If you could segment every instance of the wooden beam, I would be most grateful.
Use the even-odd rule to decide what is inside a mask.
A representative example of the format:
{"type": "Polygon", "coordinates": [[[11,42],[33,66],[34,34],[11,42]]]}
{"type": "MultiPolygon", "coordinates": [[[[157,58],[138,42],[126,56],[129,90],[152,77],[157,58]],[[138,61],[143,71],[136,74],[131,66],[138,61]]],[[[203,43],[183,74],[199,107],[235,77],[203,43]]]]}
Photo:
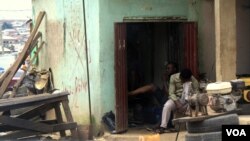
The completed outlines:
{"type": "MultiPolygon", "coordinates": [[[[6,125],[0,124],[0,132],[6,132],[11,131],[24,130],[22,128],[14,127],[6,125]]],[[[56,120],[42,120],[37,122],[51,125],[57,125],[58,124],[56,120]]],[[[71,129],[70,126],[69,129],[71,129]]],[[[54,126],[53,129],[54,131],[54,126]]]]}
{"type": "MultiPolygon", "coordinates": [[[[71,113],[71,111],[69,107],[69,103],[68,99],[64,101],[62,101],[62,104],[64,111],[67,121],[68,122],[74,122],[73,117],[71,113]]],[[[76,128],[70,130],[73,138],[75,139],[79,137],[78,136],[76,128]]]]}
{"type": "Polygon", "coordinates": [[[68,92],[63,92],[63,93],[57,94],[44,94],[29,96],[24,97],[20,97],[5,99],[1,99],[0,102],[0,111],[6,111],[8,110],[20,108],[35,105],[48,104],[50,103],[62,101],[67,99],[68,92]]]}
{"type": "MultiPolygon", "coordinates": [[[[13,127],[5,125],[2,125],[0,129],[0,132],[4,132],[13,131],[10,134],[6,135],[0,136],[0,140],[6,139],[7,140],[11,139],[15,139],[23,137],[32,136],[32,135],[43,134],[40,132],[35,131],[27,130],[24,131],[22,128],[13,127]],[[22,132],[26,132],[30,134],[25,134],[21,133],[21,134],[19,133],[21,131],[16,131],[19,130],[23,130],[22,132]],[[17,135],[19,135],[19,136],[15,136],[15,133],[18,133],[17,135]]],[[[59,124],[55,123],[55,120],[50,120],[52,121],[38,121],[41,123],[46,123],[51,124],[51,125],[53,129],[52,133],[53,132],[63,131],[67,130],[74,129],[77,127],[77,123],[74,122],[70,123],[61,123],[59,124]]]]}
{"type": "MultiPolygon", "coordinates": [[[[55,104],[55,110],[56,118],[58,122],[59,123],[63,123],[63,119],[60,107],[60,103],[59,102],[55,104]]],[[[66,135],[65,131],[60,131],[60,135],[61,137],[65,137],[66,135]]]]}
{"type": "Polygon", "coordinates": [[[62,123],[54,125],[52,125],[53,127],[53,132],[62,131],[74,129],[76,129],[77,125],[78,124],[74,122],[71,122],[67,123],[62,123]]]}
{"type": "Polygon", "coordinates": [[[52,126],[42,123],[39,123],[35,122],[22,119],[14,118],[6,116],[0,116],[0,123],[10,126],[24,129],[29,130],[31,130],[45,133],[49,133],[53,131],[53,130],[52,126]]]}
{"type": "Polygon", "coordinates": [[[22,114],[17,116],[16,118],[26,119],[30,119],[45,113],[51,109],[55,108],[54,107],[54,104],[45,104],[47,105],[43,104],[45,105],[41,105],[37,107],[35,107],[35,108],[25,112],[22,114]]]}
{"type": "Polygon", "coordinates": [[[8,133],[5,135],[1,135],[0,138],[1,141],[4,140],[16,140],[14,141],[21,139],[23,139],[25,137],[38,135],[42,134],[40,132],[30,131],[24,130],[20,130],[22,131],[15,131],[8,133]]]}
{"type": "Polygon", "coordinates": [[[37,32],[40,25],[44,16],[45,16],[45,12],[43,11],[44,12],[40,12],[36,21],[35,27],[34,28],[31,33],[31,34],[28,39],[22,51],[18,57],[17,58],[16,62],[12,65],[11,70],[7,77],[4,80],[1,85],[0,90],[0,97],[1,99],[8,86],[13,77],[23,62],[21,61],[23,61],[30,46],[36,33],[37,32]]]}

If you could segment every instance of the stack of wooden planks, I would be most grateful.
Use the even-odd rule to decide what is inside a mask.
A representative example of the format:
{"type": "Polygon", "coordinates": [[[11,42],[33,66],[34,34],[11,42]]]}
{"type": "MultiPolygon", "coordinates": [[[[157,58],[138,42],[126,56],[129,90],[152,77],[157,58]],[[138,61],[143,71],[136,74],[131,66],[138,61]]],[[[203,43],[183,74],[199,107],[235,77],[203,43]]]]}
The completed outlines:
{"type": "MultiPolygon", "coordinates": [[[[23,49],[11,67],[2,75],[1,74],[0,81],[0,97],[1,99],[3,95],[6,91],[8,87],[8,86],[13,78],[15,74],[21,66],[21,65],[25,63],[25,61],[35,47],[37,46],[39,38],[43,37],[42,36],[42,33],[37,31],[46,13],[43,11],[41,12],[40,12],[37,18],[36,23],[23,49]]],[[[45,43],[41,43],[38,50],[39,51],[42,46],[45,43]]],[[[15,86],[17,87],[20,82],[16,82],[19,83],[15,86]]],[[[24,76],[20,77],[23,79],[24,76]]],[[[35,56],[37,56],[37,52],[35,56]]]]}

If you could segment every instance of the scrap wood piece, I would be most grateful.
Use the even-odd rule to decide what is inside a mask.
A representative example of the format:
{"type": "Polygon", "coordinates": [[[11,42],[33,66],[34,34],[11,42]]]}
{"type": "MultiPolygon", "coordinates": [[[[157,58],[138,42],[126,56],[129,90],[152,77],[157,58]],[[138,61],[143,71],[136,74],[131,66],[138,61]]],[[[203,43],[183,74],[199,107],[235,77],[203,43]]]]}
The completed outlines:
{"type": "Polygon", "coordinates": [[[75,122],[70,122],[66,123],[59,123],[51,126],[53,126],[53,132],[61,131],[70,130],[68,129],[72,130],[75,130],[77,127],[77,123],[75,122]]]}
{"type": "Polygon", "coordinates": [[[38,55],[38,54],[45,43],[44,41],[43,41],[38,48],[38,49],[35,54],[31,59],[31,61],[29,65],[25,71],[24,69],[24,71],[20,78],[15,84],[13,88],[13,90],[10,96],[10,98],[15,97],[16,93],[18,88],[20,87],[21,83],[25,77],[27,72],[31,66],[31,65],[35,59],[38,55]]]}
{"type": "Polygon", "coordinates": [[[31,33],[31,34],[28,39],[22,51],[18,57],[16,61],[11,68],[11,70],[7,77],[4,79],[1,85],[0,90],[0,97],[1,99],[8,86],[11,80],[23,62],[22,62],[24,59],[29,48],[36,33],[37,32],[40,25],[44,16],[45,16],[45,12],[43,11],[44,12],[40,12],[36,21],[35,27],[34,28],[31,33]]]}
{"type": "Polygon", "coordinates": [[[42,123],[30,121],[22,119],[14,118],[6,116],[0,116],[0,123],[14,127],[25,129],[27,129],[40,132],[49,133],[53,131],[53,127],[49,125],[42,123]]]}
{"type": "Polygon", "coordinates": [[[5,99],[1,99],[0,102],[0,111],[5,111],[14,109],[21,108],[34,105],[47,104],[54,102],[57,102],[62,101],[68,99],[67,96],[70,94],[67,92],[59,92],[61,93],[53,94],[45,93],[37,95],[26,96],[24,97],[20,97],[5,99]]]}
{"type": "MultiPolygon", "coordinates": [[[[44,114],[48,111],[54,108],[55,106],[56,105],[52,103],[50,104],[44,104],[36,107],[23,113],[24,114],[17,115],[15,118],[27,120],[31,120],[35,117],[40,116],[38,115],[44,114]]],[[[7,125],[5,125],[1,123],[0,126],[0,132],[4,132],[11,131],[19,130],[19,128],[18,130],[16,126],[14,129],[14,127],[7,125]]],[[[47,124],[57,124],[57,121],[55,120],[41,120],[43,121],[39,121],[39,122],[47,124]]]]}
{"type": "Polygon", "coordinates": [[[36,46],[38,42],[38,39],[41,38],[42,38],[42,34],[43,33],[39,32],[35,35],[34,39],[33,39],[31,44],[30,45],[29,49],[27,51],[26,55],[29,56],[32,51],[36,46]]]}
{"type": "Polygon", "coordinates": [[[38,42],[38,39],[42,37],[42,33],[40,32],[38,32],[33,39],[32,42],[29,47],[24,57],[23,58],[22,62],[21,60],[22,64],[23,64],[27,58],[31,53],[33,49],[37,46],[38,42]]]}
{"type": "MultiPolygon", "coordinates": [[[[69,102],[68,99],[63,101],[62,100],[62,104],[64,111],[67,121],[68,122],[74,122],[72,114],[69,106],[69,102]]],[[[76,128],[71,128],[73,129],[70,129],[72,137],[75,138],[77,138],[78,134],[76,128]]]]}
{"type": "MultiPolygon", "coordinates": [[[[0,124],[0,132],[7,132],[11,131],[22,130],[22,128],[14,127],[8,125],[0,124]]],[[[36,122],[46,124],[52,125],[54,125],[58,126],[57,120],[53,119],[51,120],[40,120],[36,122]]],[[[54,128],[53,126],[53,132],[54,130],[55,126],[54,128]]],[[[0,139],[1,141],[1,137],[0,139]]]]}
{"type": "Polygon", "coordinates": [[[40,135],[42,134],[39,132],[34,131],[22,130],[18,130],[20,131],[16,131],[10,132],[5,135],[1,135],[0,138],[1,141],[4,140],[17,140],[21,139],[20,140],[24,138],[25,137],[40,135]]]}
{"type": "MultiPolygon", "coordinates": [[[[58,103],[60,102],[56,103],[54,108],[56,117],[58,123],[63,123],[63,119],[62,114],[60,107],[60,103],[58,103]]],[[[64,130],[61,130],[60,133],[61,136],[64,137],[66,136],[66,134],[64,130]]]]}

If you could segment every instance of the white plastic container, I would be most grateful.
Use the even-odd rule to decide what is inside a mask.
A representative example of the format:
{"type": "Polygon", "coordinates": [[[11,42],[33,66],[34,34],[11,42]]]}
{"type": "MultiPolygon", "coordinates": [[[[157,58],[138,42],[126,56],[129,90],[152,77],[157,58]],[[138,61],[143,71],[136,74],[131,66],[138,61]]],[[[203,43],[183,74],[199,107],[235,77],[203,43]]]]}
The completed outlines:
{"type": "Polygon", "coordinates": [[[230,82],[217,82],[213,83],[209,83],[206,88],[207,93],[210,94],[227,94],[231,92],[232,90],[232,86],[230,82]]]}

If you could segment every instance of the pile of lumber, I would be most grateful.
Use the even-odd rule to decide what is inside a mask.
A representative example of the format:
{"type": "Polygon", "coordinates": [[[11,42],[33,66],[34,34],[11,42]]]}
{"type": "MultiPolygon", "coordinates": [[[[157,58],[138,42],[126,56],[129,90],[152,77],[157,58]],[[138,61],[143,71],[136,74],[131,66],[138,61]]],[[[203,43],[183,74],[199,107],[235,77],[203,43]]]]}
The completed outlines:
{"type": "MultiPolygon", "coordinates": [[[[21,65],[25,63],[25,61],[27,58],[31,53],[36,46],[37,46],[39,41],[37,40],[42,37],[42,33],[37,31],[45,15],[45,12],[43,11],[41,12],[40,12],[37,18],[35,23],[36,23],[26,43],[22,50],[13,64],[0,78],[0,98],[2,98],[8,87],[15,74],[21,66],[21,65]]],[[[15,95],[15,92],[18,86],[20,86],[21,82],[23,79],[26,73],[26,70],[25,72],[19,81],[15,84],[12,97],[15,95]]],[[[44,42],[41,42],[38,48],[36,53],[31,60],[31,62],[37,57],[38,53],[44,44],[44,42]]]]}

